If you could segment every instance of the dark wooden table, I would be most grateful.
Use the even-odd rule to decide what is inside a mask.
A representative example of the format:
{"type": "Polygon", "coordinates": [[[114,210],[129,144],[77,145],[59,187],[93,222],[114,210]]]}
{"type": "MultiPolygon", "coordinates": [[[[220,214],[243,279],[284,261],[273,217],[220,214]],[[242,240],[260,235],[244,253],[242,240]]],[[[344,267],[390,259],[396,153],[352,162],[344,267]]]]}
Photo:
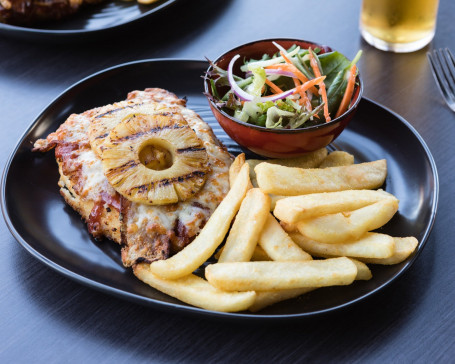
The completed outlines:
{"type": "Polygon", "coordinates": [[[42,109],[71,84],[101,69],[128,61],[149,58],[214,58],[227,49],[251,40],[273,37],[291,37],[315,40],[330,45],[352,58],[358,49],[365,51],[359,65],[365,84],[365,96],[382,104],[401,115],[415,127],[429,146],[437,165],[440,182],[439,208],[435,225],[424,250],[409,270],[390,286],[360,303],[327,316],[277,325],[251,325],[191,317],[163,312],[131,303],[87,288],[60,275],[31,256],[15,241],[4,222],[0,222],[1,255],[0,260],[0,363],[45,363],[200,362],[416,362],[420,363],[453,361],[455,338],[455,243],[455,213],[454,206],[455,184],[455,117],[440,97],[427,63],[426,50],[449,46],[455,51],[455,3],[450,0],[441,0],[436,37],[427,49],[409,54],[384,53],[369,46],[360,38],[358,29],[359,1],[344,0],[267,2],[239,0],[219,2],[197,0],[178,3],[163,15],[140,27],[103,40],[56,44],[0,37],[0,165],[4,165],[17,140],[42,109]]]}

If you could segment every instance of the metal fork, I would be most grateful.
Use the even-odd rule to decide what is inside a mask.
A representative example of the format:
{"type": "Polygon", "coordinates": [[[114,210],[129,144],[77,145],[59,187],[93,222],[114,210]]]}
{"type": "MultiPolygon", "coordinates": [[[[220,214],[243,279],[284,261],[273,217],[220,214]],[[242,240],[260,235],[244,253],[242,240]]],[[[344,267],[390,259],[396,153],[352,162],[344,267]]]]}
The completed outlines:
{"type": "Polygon", "coordinates": [[[449,49],[445,48],[446,49],[433,50],[432,52],[428,52],[427,55],[432,71],[438,87],[447,105],[455,112],[455,60],[453,55],[449,49]]]}

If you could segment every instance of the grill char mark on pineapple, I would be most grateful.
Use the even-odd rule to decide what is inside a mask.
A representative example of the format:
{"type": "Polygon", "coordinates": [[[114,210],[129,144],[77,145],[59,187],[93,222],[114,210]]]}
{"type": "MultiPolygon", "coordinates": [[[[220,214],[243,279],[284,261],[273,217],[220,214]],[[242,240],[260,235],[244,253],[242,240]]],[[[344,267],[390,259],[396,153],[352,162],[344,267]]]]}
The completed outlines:
{"type": "Polygon", "coordinates": [[[155,182],[159,185],[165,186],[177,182],[182,182],[195,178],[202,178],[207,175],[206,174],[205,172],[201,171],[195,171],[186,175],[173,178],[169,179],[168,178],[160,180],[161,181],[155,182]]]}
{"type": "Polygon", "coordinates": [[[193,152],[204,151],[207,149],[204,147],[189,147],[187,148],[177,149],[176,152],[179,153],[184,153],[193,152]]]}
{"type": "Polygon", "coordinates": [[[176,130],[185,128],[186,126],[175,124],[173,125],[156,128],[151,129],[122,137],[120,138],[116,138],[112,140],[112,144],[119,144],[126,141],[131,140],[133,140],[148,134],[153,134],[166,129],[171,130],[176,130]]]}
{"type": "Polygon", "coordinates": [[[96,139],[102,139],[106,138],[109,134],[110,133],[107,133],[100,135],[95,138],[96,139]]]}
{"type": "MultiPolygon", "coordinates": [[[[129,161],[122,165],[116,168],[106,171],[106,176],[113,176],[117,175],[121,173],[124,173],[132,168],[135,168],[138,164],[133,160],[129,160],[129,161]]],[[[120,180],[119,183],[121,182],[120,180]]]]}
{"type": "Polygon", "coordinates": [[[140,105],[143,105],[143,103],[132,103],[134,104],[124,106],[122,107],[116,108],[100,114],[95,117],[95,119],[98,119],[108,115],[111,115],[123,110],[128,109],[130,109],[136,107],[140,105]]]}
{"type": "Polygon", "coordinates": [[[179,183],[195,178],[202,178],[206,176],[206,173],[202,171],[196,171],[188,174],[184,176],[180,176],[170,179],[166,178],[159,181],[153,182],[150,183],[137,186],[131,188],[131,190],[136,189],[140,191],[141,192],[143,192],[148,189],[149,186],[166,186],[172,184],[176,182],[181,182],[179,183]]]}

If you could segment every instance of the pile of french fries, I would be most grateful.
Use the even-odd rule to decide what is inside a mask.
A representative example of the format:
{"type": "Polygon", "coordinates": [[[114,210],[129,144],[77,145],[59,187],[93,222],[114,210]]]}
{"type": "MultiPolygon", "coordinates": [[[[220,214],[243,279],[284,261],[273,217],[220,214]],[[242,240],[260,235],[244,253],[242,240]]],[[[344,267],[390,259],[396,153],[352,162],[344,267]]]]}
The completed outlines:
{"type": "Polygon", "coordinates": [[[135,275],[150,286],[191,305],[214,311],[232,312],[248,310],[255,312],[274,303],[299,296],[320,287],[351,284],[356,280],[369,280],[373,276],[367,264],[397,264],[408,258],[419,244],[414,237],[394,237],[373,231],[387,223],[397,213],[399,201],[395,196],[380,189],[387,175],[386,160],[354,164],[354,157],[346,152],[336,151],[329,154],[325,148],[299,158],[278,160],[245,160],[245,154],[238,155],[229,171],[231,189],[194,241],[178,253],[166,260],[137,264],[134,268],[135,275]],[[205,266],[205,279],[192,273],[214,256],[217,262],[205,266]]]}

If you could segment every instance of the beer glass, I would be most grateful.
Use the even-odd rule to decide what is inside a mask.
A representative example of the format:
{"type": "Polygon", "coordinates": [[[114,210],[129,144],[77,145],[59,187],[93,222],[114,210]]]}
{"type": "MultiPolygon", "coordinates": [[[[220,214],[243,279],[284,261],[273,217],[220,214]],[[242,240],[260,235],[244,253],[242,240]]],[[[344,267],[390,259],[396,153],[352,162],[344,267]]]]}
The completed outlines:
{"type": "Polygon", "coordinates": [[[381,50],[397,52],[411,52],[422,48],[428,44],[434,36],[435,31],[438,6],[438,0],[363,0],[362,5],[360,19],[360,31],[363,37],[368,43],[381,50]]]}

